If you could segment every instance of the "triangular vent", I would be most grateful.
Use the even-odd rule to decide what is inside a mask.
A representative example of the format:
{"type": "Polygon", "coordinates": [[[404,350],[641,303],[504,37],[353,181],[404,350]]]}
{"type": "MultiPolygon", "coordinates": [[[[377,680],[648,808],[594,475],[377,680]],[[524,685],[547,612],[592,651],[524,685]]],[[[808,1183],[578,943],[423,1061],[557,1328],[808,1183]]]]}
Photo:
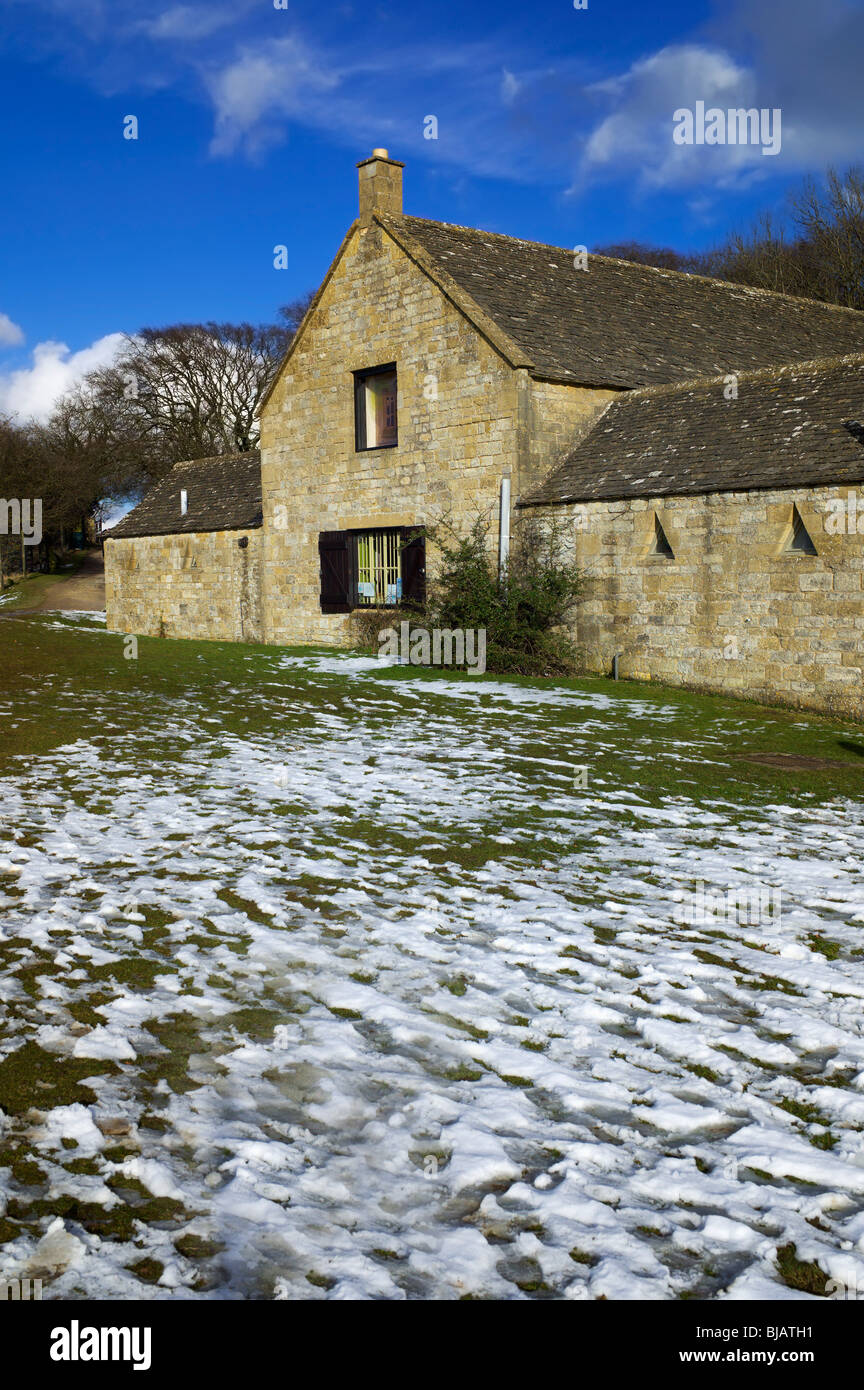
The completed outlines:
{"type": "Polygon", "coordinates": [[[653,544],[649,553],[655,555],[670,559],[674,559],[674,553],[657,514],[655,513],[654,519],[655,525],[655,535],[653,544]]]}
{"type": "Polygon", "coordinates": [[[793,503],[792,534],[787,547],[789,551],[812,555],[816,555],[818,553],[804,522],[796,506],[793,503]]]}

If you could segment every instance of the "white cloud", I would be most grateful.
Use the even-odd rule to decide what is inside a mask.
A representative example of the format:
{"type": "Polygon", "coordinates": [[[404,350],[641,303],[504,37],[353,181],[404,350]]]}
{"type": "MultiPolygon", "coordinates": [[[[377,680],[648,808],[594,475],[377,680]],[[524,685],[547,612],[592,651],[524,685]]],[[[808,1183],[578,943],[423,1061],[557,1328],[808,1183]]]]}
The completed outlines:
{"type": "Polygon", "coordinates": [[[88,347],[73,353],[66,344],[50,340],[37,344],[32,353],[32,366],[0,375],[0,412],[23,421],[31,419],[42,422],[47,420],[56,401],[76,384],[89,372],[112,362],[126,339],[122,333],[112,333],[101,338],[88,347]]]}
{"type": "Polygon", "coordinates": [[[230,154],[241,146],[253,154],[281,139],[284,133],[277,124],[279,117],[296,117],[314,126],[318,99],[338,86],[340,79],[336,72],[328,71],[297,36],[288,36],[262,47],[244,49],[237,60],[209,77],[208,85],[216,116],[211,152],[219,155],[230,154]]]}
{"type": "Polygon", "coordinates": [[[24,341],[24,331],[4,313],[0,313],[0,346],[4,347],[18,345],[24,341]]]}
{"type": "Polygon", "coordinates": [[[151,38],[168,40],[175,39],[194,40],[204,38],[233,23],[240,17],[236,12],[226,8],[196,8],[190,5],[178,5],[167,9],[151,20],[142,22],[141,29],[151,38]]]}
{"type": "Polygon", "coordinates": [[[416,149],[421,135],[423,111],[437,114],[444,127],[445,119],[432,98],[418,114],[418,69],[442,79],[437,91],[446,109],[446,131],[439,142],[419,142],[422,153],[438,164],[441,160],[479,172],[500,173],[513,167],[511,142],[501,135],[501,101],[516,98],[521,83],[502,68],[500,50],[484,45],[431,47],[371,45],[366,49],[316,48],[295,33],[246,48],[226,66],[204,72],[204,82],[215,110],[215,128],[210,150],[217,157],[241,153],[254,157],[287,137],[291,123],[330,134],[358,155],[375,146],[416,149]]]}
{"type": "Polygon", "coordinates": [[[337,24],[325,22],[326,6],[296,6],[278,15],[267,0],[140,0],[124,5],[102,0],[5,0],[43,14],[39,42],[97,89],[113,93],[180,87],[188,97],[207,100],[215,112],[211,154],[257,157],[299,126],[324,133],[357,155],[381,143],[439,166],[523,183],[580,184],[611,178],[644,191],[671,189],[721,198],[759,177],[815,172],[859,158],[864,102],[859,60],[864,42],[863,0],[713,0],[678,27],[676,43],[650,51],[616,74],[613,49],[563,51],[502,34],[476,42],[455,39],[431,19],[418,30],[415,20],[377,4],[362,11],[342,4],[337,24]],[[702,100],[708,106],[782,108],[782,153],[769,160],[754,146],[683,147],[672,144],[672,113],[702,100]],[[417,104],[440,117],[440,140],[418,143],[422,117],[417,104]]]}
{"type": "Polygon", "coordinates": [[[764,105],[757,98],[754,74],[722,51],[697,44],[668,47],[635,63],[625,74],[590,87],[589,94],[611,100],[615,109],[594,128],[583,150],[581,177],[606,171],[618,177],[624,169],[636,169],[643,186],[655,187],[706,182],[723,187],[757,173],[766,174],[761,147],[748,145],[683,146],[673,143],[673,113],[680,108],[694,109],[697,101],[723,109],[764,105]]]}
{"type": "Polygon", "coordinates": [[[512,72],[505,68],[502,73],[501,86],[500,90],[502,103],[507,104],[511,104],[521,90],[522,85],[512,72]]]}
{"type": "Polygon", "coordinates": [[[591,130],[584,145],[577,183],[599,176],[634,176],[644,189],[682,187],[727,190],[768,174],[798,175],[860,160],[860,133],[864,119],[864,86],[860,78],[860,55],[864,41],[864,5],[843,0],[821,0],[817,8],[808,0],[730,0],[721,6],[707,31],[711,42],[695,41],[669,46],[639,60],[623,74],[585,89],[587,97],[607,103],[608,113],[591,130]],[[693,109],[698,100],[725,110],[740,107],[782,112],[782,150],[776,159],[765,159],[756,145],[674,146],[671,139],[672,113],[679,108],[693,109]]]}

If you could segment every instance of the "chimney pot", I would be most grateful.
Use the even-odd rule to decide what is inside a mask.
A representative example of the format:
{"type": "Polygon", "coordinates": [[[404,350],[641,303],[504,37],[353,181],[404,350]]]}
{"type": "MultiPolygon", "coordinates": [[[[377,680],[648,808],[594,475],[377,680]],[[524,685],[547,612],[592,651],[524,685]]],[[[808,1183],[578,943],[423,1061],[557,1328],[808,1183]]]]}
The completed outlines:
{"type": "Polygon", "coordinates": [[[388,150],[383,148],[375,148],[370,157],[358,163],[359,179],[359,206],[361,227],[370,227],[375,212],[401,215],[403,210],[402,172],[404,164],[390,158],[388,150]]]}

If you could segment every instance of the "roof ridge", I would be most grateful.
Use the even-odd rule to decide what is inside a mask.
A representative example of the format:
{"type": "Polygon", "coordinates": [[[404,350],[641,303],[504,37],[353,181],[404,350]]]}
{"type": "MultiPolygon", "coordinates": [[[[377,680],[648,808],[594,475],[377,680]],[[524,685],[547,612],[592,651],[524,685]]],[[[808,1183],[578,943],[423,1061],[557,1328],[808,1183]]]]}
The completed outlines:
{"type": "MultiPolygon", "coordinates": [[[[588,257],[611,265],[626,266],[657,275],[674,279],[684,278],[719,288],[730,288],[738,291],[820,308],[864,317],[864,311],[803,296],[743,284],[733,281],[691,272],[653,266],[619,257],[613,257],[588,250],[588,257]]],[[[493,231],[402,213],[389,216],[406,221],[416,221],[482,236],[488,236],[523,245],[561,253],[570,256],[574,254],[573,249],[493,231]]]]}
{"type": "Polygon", "coordinates": [[[261,452],[260,447],[249,450],[238,450],[216,455],[210,455],[192,459],[178,460],[172,464],[168,474],[162,476],[169,477],[171,472],[178,468],[192,467],[221,461],[260,458],[261,452]]]}
{"type": "Polygon", "coordinates": [[[710,386],[725,382],[729,375],[734,375],[740,381],[750,382],[764,378],[775,378],[801,372],[834,369],[839,366],[859,364],[864,368],[864,351],[860,352],[835,355],[795,361],[795,362],[737,371],[733,369],[708,376],[704,375],[674,382],[628,389],[621,393],[617,400],[652,397],[710,386]]]}

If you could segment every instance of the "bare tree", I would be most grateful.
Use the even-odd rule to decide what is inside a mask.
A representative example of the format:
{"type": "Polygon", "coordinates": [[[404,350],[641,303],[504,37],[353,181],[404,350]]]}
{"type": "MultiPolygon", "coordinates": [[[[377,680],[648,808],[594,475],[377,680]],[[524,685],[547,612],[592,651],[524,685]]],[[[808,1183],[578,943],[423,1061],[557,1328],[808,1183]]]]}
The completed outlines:
{"type": "Polygon", "coordinates": [[[180,324],[158,329],[146,329],[128,338],[113,364],[88,376],[78,407],[95,418],[94,431],[112,435],[119,453],[125,458],[131,479],[155,479],[165,474],[177,460],[248,451],[258,445],[261,400],[294,333],[289,326],[212,323],[180,324]]]}
{"type": "Polygon", "coordinates": [[[709,274],[711,254],[697,252],[683,253],[669,247],[656,247],[637,241],[621,241],[593,248],[594,253],[635,263],[648,265],[657,268],[680,271],[690,273],[709,274]]]}
{"type": "Polygon", "coordinates": [[[864,168],[854,167],[841,174],[834,168],[828,170],[824,190],[809,180],[793,204],[793,215],[810,252],[814,291],[819,298],[858,309],[864,309],[864,168]]]}
{"type": "Polygon", "coordinates": [[[822,186],[810,180],[790,200],[786,224],[770,213],[762,214],[747,231],[732,234],[724,243],[706,252],[683,253],[667,247],[655,247],[637,242],[619,242],[595,249],[600,253],[648,265],[706,275],[746,285],[864,310],[864,169],[855,166],[844,173],[829,168],[822,186]]]}
{"type": "Polygon", "coordinates": [[[314,300],[316,291],[310,290],[300,297],[281,307],[278,311],[279,316],[293,338],[296,334],[305,315],[314,300]]]}
{"type": "Polygon", "coordinates": [[[260,403],[313,297],[309,294],[279,310],[279,323],[258,326],[226,323],[179,324],[129,335],[113,364],[91,374],[59,400],[46,425],[20,424],[0,418],[0,495],[42,499],[45,560],[67,530],[86,527],[87,517],[97,518],[105,498],[133,498],[182,459],[250,450],[258,445],[260,403]]]}
{"type": "Polygon", "coordinates": [[[790,237],[782,226],[778,226],[771,214],[763,214],[749,231],[732,235],[713,255],[712,271],[719,278],[755,287],[802,297],[816,297],[811,252],[805,240],[799,237],[790,237]]]}

